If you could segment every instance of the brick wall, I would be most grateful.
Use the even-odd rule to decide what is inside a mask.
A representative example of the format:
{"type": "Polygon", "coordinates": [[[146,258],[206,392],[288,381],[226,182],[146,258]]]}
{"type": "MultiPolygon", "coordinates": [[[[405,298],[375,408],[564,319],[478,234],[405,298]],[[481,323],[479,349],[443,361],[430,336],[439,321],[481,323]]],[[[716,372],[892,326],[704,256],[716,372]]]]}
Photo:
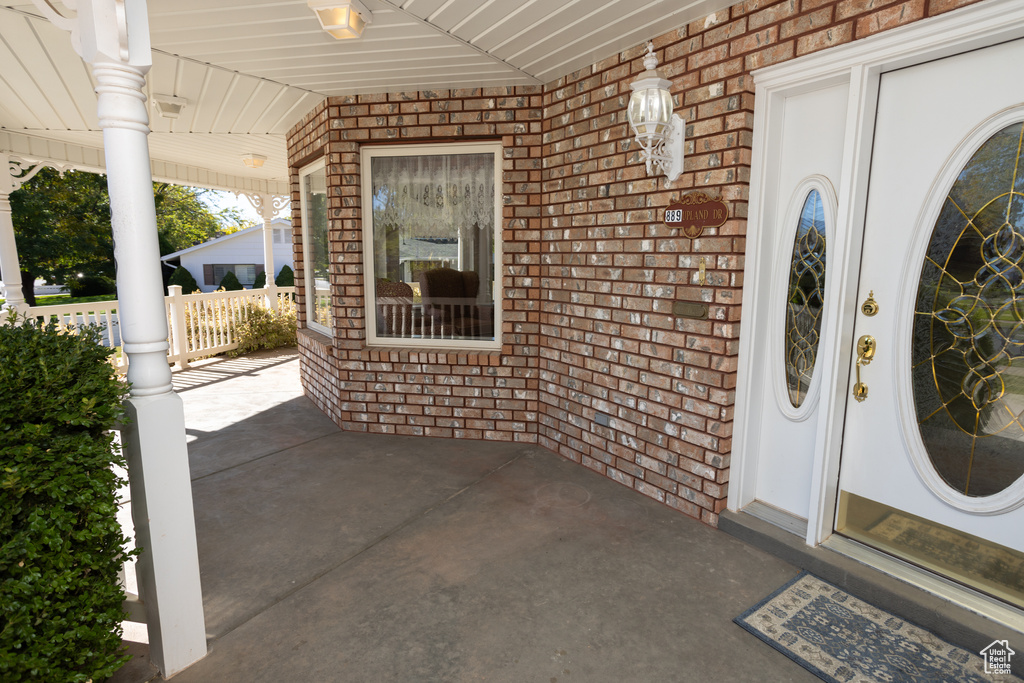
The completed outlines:
{"type": "MultiPolygon", "coordinates": [[[[330,98],[295,127],[289,137],[289,161],[296,169],[326,155],[334,340],[305,329],[300,334],[304,386],[315,402],[344,429],[375,432],[531,442],[537,440],[539,317],[539,248],[541,149],[541,89],[521,87],[403,93],[330,98]],[[364,300],[360,173],[360,147],[364,144],[464,141],[474,139],[500,139],[503,143],[503,213],[501,283],[504,294],[501,352],[447,352],[436,350],[367,348],[364,300]]],[[[301,222],[297,176],[293,188],[293,216],[296,227],[301,222]]],[[[301,231],[295,233],[297,282],[301,280],[301,231]]],[[[300,311],[305,311],[304,295],[299,297],[300,311]]]]}
{"type": "Polygon", "coordinates": [[[687,120],[685,174],[671,187],[646,175],[624,118],[630,83],[642,69],[643,44],[536,90],[454,91],[334,98],[308,116],[289,135],[291,163],[295,167],[328,153],[336,329],[345,335],[334,342],[330,358],[303,341],[304,373],[331,377],[304,380],[313,398],[346,429],[532,441],[714,526],[727,496],[736,377],[754,99],[750,71],[861,38],[967,5],[978,0],[749,0],[654,38],[662,74],[672,80],[677,111],[687,120]],[[358,145],[382,140],[443,139],[458,135],[500,136],[505,146],[504,290],[507,298],[502,353],[477,355],[365,350],[358,177],[358,145]],[[694,241],[661,223],[663,209],[685,192],[702,191],[725,200],[733,218],[694,241]],[[673,300],[707,302],[710,319],[699,321],[672,317],[673,300]],[[697,284],[701,257],[707,266],[706,285],[697,284]]]}

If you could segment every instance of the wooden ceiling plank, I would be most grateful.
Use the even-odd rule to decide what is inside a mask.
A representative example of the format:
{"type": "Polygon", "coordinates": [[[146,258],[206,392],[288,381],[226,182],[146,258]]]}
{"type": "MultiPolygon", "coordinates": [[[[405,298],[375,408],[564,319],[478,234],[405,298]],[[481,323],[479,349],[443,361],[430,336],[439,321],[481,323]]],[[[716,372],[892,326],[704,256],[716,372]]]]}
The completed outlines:
{"type": "Polygon", "coordinates": [[[24,88],[10,79],[10,73],[6,70],[2,56],[0,54],[0,102],[3,106],[0,110],[0,127],[12,129],[41,129],[45,127],[43,123],[26,101],[21,98],[24,88]]]}
{"type": "MultiPolygon", "coordinates": [[[[25,101],[36,113],[46,128],[85,129],[87,125],[80,112],[77,104],[71,97],[59,72],[55,67],[52,58],[27,17],[15,15],[15,19],[6,24],[3,33],[4,66],[0,67],[15,83],[23,78],[31,82],[31,86],[25,84],[26,92],[20,93],[25,101]]],[[[66,35],[62,39],[70,42],[66,35]]],[[[19,91],[22,86],[18,84],[19,91]]]]}
{"type": "Polygon", "coordinates": [[[578,22],[573,28],[577,36],[572,40],[557,41],[554,37],[546,39],[542,57],[537,55],[528,63],[530,69],[549,78],[553,76],[556,78],[575,69],[581,68],[600,60],[602,55],[610,55],[631,47],[657,33],[666,32],[686,21],[678,15],[689,18],[685,8],[667,13],[658,1],[654,0],[619,19],[619,30],[612,34],[602,31],[608,17],[599,12],[578,22]]]}
{"type": "Polygon", "coordinates": [[[328,54],[352,54],[371,53],[383,48],[394,50],[403,48],[406,42],[415,41],[420,45],[442,45],[454,43],[421,24],[411,22],[405,24],[369,29],[359,41],[337,41],[321,30],[313,32],[281,33],[265,36],[246,38],[227,37],[210,34],[209,38],[200,40],[193,34],[190,40],[161,45],[160,49],[169,53],[186,56],[200,61],[223,66],[223,60],[252,53],[261,54],[275,50],[289,53],[294,50],[307,51],[318,51],[328,54]]]}
{"type": "MultiPolygon", "coordinates": [[[[148,96],[147,108],[150,116],[150,129],[155,132],[171,132],[175,130],[174,125],[181,119],[169,119],[160,115],[159,110],[153,103],[157,95],[178,96],[177,79],[177,59],[160,53],[153,53],[153,65],[146,78],[146,89],[148,96]]],[[[181,113],[185,114],[189,107],[187,105],[181,113]]]]}
{"type": "Polygon", "coordinates": [[[236,133],[243,132],[232,129],[232,125],[251,96],[258,86],[258,79],[235,73],[233,77],[228,90],[223,98],[212,128],[213,133],[236,133]]]}
{"type": "Polygon", "coordinates": [[[85,129],[94,130],[98,129],[97,97],[95,91],[95,83],[90,66],[85,63],[75,51],[67,34],[53,26],[48,22],[39,20],[32,23],[51,55],[69,96],[75,104],[77,113],[85,129]]]}
{"type": "Polygon", "coordinates": [[[21,102],[22,119],[18,124],[19,127],[44,129],[65,127],[41,88],[47,85],[38,83],[34,75],[10,48],[5,35],[0,37],[0,77],[6,84],[12,96],[12,110],[17,106],[17,102],[21,102]]]}
{"type": "Polygon", "coordinates": [[[444,31],[448,32],[472,12],[474,8],[486,3],[482,1],[478,2],[462,0],[447,0],[427,16],[416,14],[431,24],[444,31]]]}
{"type": "Polygon", "coordinates": [[[251,31],[266,32],[268,27],[307,24],[311,24],[313,28],[319,30],[319,25],[314,12],[303,5],[304,12],[296,12],[295,4],[266,5],[250,4],[242,14],[236,8],[225,7],[219,2],[215,4],[207,2],[203,7],[188,11],[174,11],[168,12],[150,11],[150,29],[153,46],[158,46],[160,41],[166,36],[193,30],[198,26],[218,29],[223,33],[228,31],[242,33],[251,31]]]}
{"type": "Polygon", "coordinates": [[[208,73],[212,70],[211,67],[188,60],[173,58],[174,62],[175,79],[174,94],[187,100],[186,104],[179,117],[174,123],[173,130],[179,133],[194,131],[199,113],[200,101],[203,96],[204,88],[208,73]]]}
{"type": "Polygon", "coordinates": [[[558,21],[558,15],[571,5],[575,4],[575,0],[536,0],[524,7],[524,11],[510,14],[501,23],[495,23],[491,29],[487,29],[473,36],[471,42],[488,51],[498,55],[497,50],[516,39],[531,35],[535,36],[544,31],[544,28],[558,21]]]}
{"type": "Polygon", "coordinates": [[[407,0],[401,4],[401,9],[411,12],[424,19],[428,17],[439,10],[448,0],[407,0]]]}
{"type": "Polygon", "coordinates": [[[24,104],[17,98],[15,93],[0,75],[0,130],[7,129],[19,129],[25,127],[26,122],[32,123],[34,127],[39,127],[38,121],[31,121],[32,114],[24,104]]]}
{"type": "Polygon", "coordinates": [[[225,95],[231,86],[233,74],[217,69],[206,69],[202,89],[196,100],[196,114],[190,132],[195,133],[209,133],[213,131],[213,127],[221,108],[221,104],[225,95]]]}
{"type": "Polygon", "coordinates": [[[530,0],[526,2],[515,5],[501,5],[501,15],[497,16],[495,12],[498,8],[489,13],[483,12],[484,7],[479,11],[468,16],[453,29],[456,34],[476,45],[480,45],[480,40],[490,33],[504,31],[504,26],[509,22],[515,22],[517,17],[530,17],[534,10],[533,6],[537,0],[530,0]]]}
{"type": "Polygon", "coordinates": [[[265,127],[270,133],[284,135],[307,113],[323,100],[324,95],[316,94],[302,91],[290,90],[289,95],[297,92],[302,93],[300,97],[291,102],[286,98],[281,101],[280,114],[275,111],[268,111],[265,117],[261,118],[261,128],[265,127]],[[277,114],[276,120],[270,117],[277,114]],[[267,123],[262,123],[264,118],[267,123]]]}
{"type": "Polygon", "coordinates": [[[239,111],[231,125],[231,130],[236,133],[255,134],[254,125],[269,105],[278,98],[282,96],[286,89],[280,86],[276,86],[266,81],[258,81],[257,86],[239,111]]]}

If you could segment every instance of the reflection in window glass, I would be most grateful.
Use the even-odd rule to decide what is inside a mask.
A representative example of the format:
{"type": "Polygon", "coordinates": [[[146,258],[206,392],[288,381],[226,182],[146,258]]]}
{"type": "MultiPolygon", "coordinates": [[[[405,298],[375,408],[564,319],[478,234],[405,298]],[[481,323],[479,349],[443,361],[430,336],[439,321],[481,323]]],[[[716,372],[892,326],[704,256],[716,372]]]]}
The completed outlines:
{"type": "Polygon", "coordinates": [[[300,173],[302,192],[301,199],[304,263],[306,295],[306,315],[308,327],[326,334],[331,334],[332,319],[329,277],[329,254],[326,179],[326,170],[322,163],[300,173]]]}
{"type": "Polygon", "coordinates": [[[495,295],[496,228],[496,164],[500,146],[477,146],[462,153],[434,145],[403,149],[397,156],[393,150],[367,150],[369,178],[363,180],[370,185],[373,277],[371,319],[377,339],[450,340],[476,342],[494,342],[496,324],[495,295]]]}
{"type": "Polygon", "coordinates": [[[819,340],[824,297],[826,262],[826,235],[822,199],[818,190],[812,190],[808,194],[802,207],[793,247],[786,311],[785,342],[785,362],[788,393],[793,407],[800,407],[806,397],[813,375],[819,340]]]}
{"type": "Polygon", "coordinates": [[[915,309],[913,348],[913,389],[921,436],[935,470],[952,488],[968,496],[983,497],[1003,491],[1024,473],[1024,214],[1024,157],[1021,146],[1024,125],[1017,123],[998,131],[977,150],[958,176],[940,211],[922,268],[915,309]]]}

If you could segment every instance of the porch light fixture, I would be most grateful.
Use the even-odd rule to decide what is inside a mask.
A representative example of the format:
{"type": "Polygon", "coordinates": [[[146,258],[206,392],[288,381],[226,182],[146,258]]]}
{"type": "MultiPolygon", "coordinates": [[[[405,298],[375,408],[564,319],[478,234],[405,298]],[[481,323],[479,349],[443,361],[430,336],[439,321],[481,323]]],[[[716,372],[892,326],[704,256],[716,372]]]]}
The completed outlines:
{"type": "Polygon", "coordinates": [[[627,115],[637,142],[641,148],[641,159],[645,161],[648,174],[664,174],[670,183],[678,178],[683,168],[684,149],[683,145],[685,121],[678,115],[673,113],[672,97],[669,88],[672,82],[663,78],[657,70],[658,60],[654,53],[653,43],[648,43],[647,50],[643,63],[646,70],[631,84],[632,94],[628,104],[627,115]]]}
{"type": "Polygon", "coordinates": [[[253,168],[261,168],[264,164],[267,158],[266,156],[252,153],[248,153],[241,156],[242,161],[246,167],[253,168]]]}
{"type": "Polygon", "coordinates": [[[351,39],[360,37],[366,25],[372,22],[372,13],[357,0],[308,0],[308,6],[315,11],[322,28],[336,39],[351,39]]]}
{"type": "Polygon", "coordinates": [[[153,95],[152,103],[161,117],[172,119],[177,119],[182,111],[188,103],[187,99],[169,95],[160,94],[153,95]]]}

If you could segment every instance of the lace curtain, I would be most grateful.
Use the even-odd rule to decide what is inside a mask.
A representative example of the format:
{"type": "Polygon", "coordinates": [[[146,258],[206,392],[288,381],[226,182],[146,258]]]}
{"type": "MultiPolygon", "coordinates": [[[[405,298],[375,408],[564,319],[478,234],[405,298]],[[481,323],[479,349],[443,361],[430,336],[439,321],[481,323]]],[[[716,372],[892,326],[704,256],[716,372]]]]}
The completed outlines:
{"type": "Polygon", "coordinates": [[[372,160],[372,181],[374,224],[379,227],[398,226],[403,236],[418,237],[455,237],[466,234],[473,229],[492,230],[494,226],[495,197],[494,158],[489,154],[464,154],[396,157],[377,157],[372,160]]]}

